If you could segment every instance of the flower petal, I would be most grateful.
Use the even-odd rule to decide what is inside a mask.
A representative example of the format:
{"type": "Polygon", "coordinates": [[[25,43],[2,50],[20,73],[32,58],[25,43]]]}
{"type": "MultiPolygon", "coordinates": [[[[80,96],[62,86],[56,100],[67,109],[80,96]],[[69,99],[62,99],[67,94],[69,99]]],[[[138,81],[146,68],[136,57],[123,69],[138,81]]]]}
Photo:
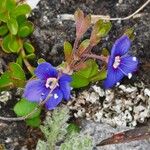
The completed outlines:
{"type": "Polygon", "coordinates": [[[67,74],[63,74],[60,78],[59,80],[60,90],[61,90],[63,94],[63,98],[66,100],[69,100],[71,91],[71,88],[70,83],[72,80],[71,76],[67,74]]]}
{"type": "Polygon", "coordinates": [[[108,68],[107,77],[103,84],[105,89],[111,88],[112,87],[123,78],[124,74],[118,69],[115,69],[111,67],[108,68]]]}
{"type": "Polygon", "coordinates": [[[57,87],[52,93],[53,95],[46,103],[45,105],[48,110],[56,109],[54,108],[61,102],[63,97],[63,93],[61,91],[61,89],[60,91],[57,87]]]}
{"type": "Polygon", "coordinates": [[[112,67],[115,60],[115,56],[113,59],[113,57],[109,57],[108,62],[108,68],[111,68],[112,67]]]}
{"type": "Polygon", "coordinates": [[[128,75],[128,73],[131,73],[137,70],[138,60],[137,61],[136,57],[128,56],[126,57],[121,58],[121,63],[119,67],[120,68],[124,71],[123,72],[127,73],[125,74],[128,75]]]}
{"type": "Polygon", "coordinates": [[[71,82],[72,80],[71,76],[67,74],[62,74],[62,75],[59,80],[60,81],[64,81],[71,82]]]}
{"type": "Polygon", "coordinates": [[[50,77],[57,77],[58,73],[56,69],[54,68],[56,67],[54,67],[50,64],[46,62],[39,64],[35,71],[35,75],[40,79],[44,79],[45,80],[50,77]]]}
{"type": "Polygon", "coordinates": [[[130,47],[131,43],[131,42],[128,36],[124,35],[117,40],[116,41],[113,46],[111,52],[111,57],[114,57],[119,55],[120,56],[121,56],[127,53],[130,47]]]}
{"type": "Polygon", "coordinates": [[[63,98],[66,100],[69,100],[70,96],[71,90],[70,82],[62,81],[59,82],[60,87],[60,91],[61,90],[63,94],[63,98]]]}
{"type": "Polygon", "coordinates": [[[43,81],[39,80],[32,80],[30,81],[26,84],[23,96],[24,97],[28,100],[34,102],[40,102],[40,101],[45,99],[49,91],[49,90],[45,88],[45,85],[43,81]]]}

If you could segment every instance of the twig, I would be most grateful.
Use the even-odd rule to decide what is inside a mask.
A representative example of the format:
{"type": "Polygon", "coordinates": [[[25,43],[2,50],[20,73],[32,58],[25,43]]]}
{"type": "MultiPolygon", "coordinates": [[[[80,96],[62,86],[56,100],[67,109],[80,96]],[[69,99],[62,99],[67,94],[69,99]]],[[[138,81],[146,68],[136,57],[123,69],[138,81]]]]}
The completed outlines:
{"type": "MultiPolygon", "coordinates": [[[[122,17],[118,18],[120,17],[114,18],[109,17],[111,16],[97,15],[91,15],[92,21],[92,23],[94,23],[98,20],[101,19],[106,20],[110,21],[108,20],[114,21],[121,20],[119,21],[131,19],[132,18],[137,14],[150,3],[150,0],[147,0],[142,6],[133,13],[130,15],[126,17],[122,17]]],[[[61,14],[56,17],[60,20],[74,20],[74,15],[70,14],[61,14]]]]}

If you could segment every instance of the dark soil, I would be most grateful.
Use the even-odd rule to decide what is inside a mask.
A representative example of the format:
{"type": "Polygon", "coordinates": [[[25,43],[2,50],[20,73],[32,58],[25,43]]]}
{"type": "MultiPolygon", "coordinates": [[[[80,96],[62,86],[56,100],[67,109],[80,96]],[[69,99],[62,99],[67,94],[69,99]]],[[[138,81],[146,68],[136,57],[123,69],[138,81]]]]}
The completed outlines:
{"type": "MultiPolygon", "coordinates": [[[[64,0],[64,3],[61,3],[61,0],[41,0],[38,6],[39,6],[37,10],[36,8],[29,19],[35,24],[35,31],[30,39],[36,49],[37,59],[42,58],[46,59],[49,62],[56,66],[61,63],[64,59],[63,50],[63,42],[67,40],[73,43],[75,36],[75,25],[73,21],[63,21],[61,25],[59,21],[58,23],[57,15],[65,13],[73,14],[77,8],[82,9],[86,14],[90,13],[92,14],[109,15],[112,17],[124,17],[132,13],[140,7],[144,2],[140,0],[128,0],[124,1],[120,4],[118,4],[118,0],[92,0],[94,1],[86,0],[64,0]]],[[[130,80],[126,79],[123,82],[127,84],[135,82],[144,82],[145,86],[150,87],[150,49],[150,16],[150,5],[140,12],[145,15],[141,17],[120,22],[116,21],[112,21],[112,29],[108,37],[103,39],[99,45],[95,47],[93,51],[100,54],[101,48],[105,47],[111,50],[112,45],[116,39],[122,35],[126,28],[133,27],[135,32],[135,39],[132,44],[132,51],[135,56],[137,56],[140,62],[138,71],[134,77],[130,80]]],[[[24,122],[15,122],[9,123],[0,121],[0,143],[4,144],[7,150],[20,150],[23,146],[27,145],[27,150],[35,149],[36,144],[38,138],[42,137],[42,135],[38,129],[32,129],[26,126],[24,122]]],[[[7,116],[14,116],[12,109],[17,100],[15,97],[15,93],[12,100],[8,102],[8,105],[4,106],[0,109],[0,114],[7,116]]],[[[12,61],[8,57],[1,54],[5,62],[12,61]]],[[[84,36],[86,37],[89,35],[88,33],[84,36]]]]}

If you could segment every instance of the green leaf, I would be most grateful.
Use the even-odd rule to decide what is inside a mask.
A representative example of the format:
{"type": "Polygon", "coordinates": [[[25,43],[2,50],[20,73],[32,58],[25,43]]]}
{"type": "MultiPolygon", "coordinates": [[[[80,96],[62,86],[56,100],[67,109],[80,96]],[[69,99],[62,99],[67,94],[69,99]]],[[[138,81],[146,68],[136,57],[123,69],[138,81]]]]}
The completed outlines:
{"type": "Polygon", "coordinates": [[[39,64],[45,62],[46,62],[46,60],[42,58],[38,59],[37,63],[39,64]]]}
{"type": "Polygon", "coordinates": [[[6,7],[6,0],[0,0],[0,12],[4,11],[6,7]]]}
{"type": "Polygon", "coordinates": [[[41,123],[41,121],[40,116],[30,119],[27,119],[26,121],[27,125],[31,126],[32,127],[39,127],[41,123]]]}
{"type": "Polygon", "coordinates": [[[35,50],[31,43],[27,42],[26,41],[23,45],[23,46],[28,54],[34,53],[35,50]]]}
{"type": "Polygon", "coordinates": [[[16,63],[20,65],[22,67],[23,62],[23,58],[19,55],[16,61],[16,63]]]}
{"type": "Polygon", "coordinates": [[[19,64],[13,62],[9,64],[9,68],[5,73],[1,75],[0,80],[0,89],[10,89],[14,87],[24,87],[24,86],[26,82],[26,80],[24,72],[20,66],[19,64]]]}
{"type": "Polygon", "coordinates": [[[127,28],[124,34],[126,35],[131,39],[129,40],[134,40],[135,36],[134,37],[134,32],[133,28],[129,28],[128,30],[127,28]]]}
{"type": "Polygon", "coordinates": [[[11,41],[11,35],[7,35],[7,37],[6,35],[2,41],[2,50],[7,53],[11,53],[11,52],[8,46],[10,41],[11,41]]]}
{"type": "Polygon", "coordinates": [[[16,20],[12,18],[10,18],[7,22],[7,24],[8,28],[13,35],[16,35],[18,31],[18,24],[16,20]]]}
{"type": "Polygon", "coordinates": [[[102,37],[105,37],[107,35],[111,28],[111,23],[109,22],[104,22],[103,20],[99,20],[94,24],[90,39],[90,44],[93,46],[97,45],[102,37]]]}
{"type": "Polygon", "coordinates": [[[86,49],[90,44],[90,40],[88,39],[86,39],[83,41],[82,42],[79,46],[78,51],[78,55],[80,56],[83,52],[84,54],[84,52],[86,49]]]}
{"type": "Polygon", "coordinates": [[[3,11],[5,12],[0,12],[0,21],[5,22],[6,23],[9,19],[9,15],[7,11],[3,11]]]}
{"type": "Polygon", "coordinates": [[[8,48],[9,48],[11,52],[16,53],[18,53],[22,47],[22,44],[20,39],[15,37],[16,36],[12,36],[11,39],[8,44],[8,48]]]}
{"type": "Polygon", "coordinates": [[[24,26],[20,28],[18,34],[18,36],[23,38],[28,36],[30,33],[30,28],[26,26],[24,26]]]}
{"type": "Polygon", "coordinates": [[[74,88],[79,88],[87,86],[89,84],[89,80],[87,78],[83,77],[77,73],[75,73],[72,75],[72,79],[71,86],[74,88]]]}
{"type": "Polygon", "coordinates": [[[9,68],[11,73],[11,78],[15,86],[19,87],[23,87],[25,85],[26,79],[25,74],[23,70],[20,66],[19,64],[13,62],[9,64],[9,68]]]}
{"type": "Polygon", "coordinates": [[[97,81],[104,80],[107,76],[107,71],[105,70],[101,70],[103,71],[100,71],[94,76],[89,80],[92,82],[96,82],[97,81]]]}
{"type": "Polygon", "coordinates": [[[99,31],[98,35],[100,35],[102,37],[108,36],[107,35],[111,28],[112,27],[111,22],[106,22],[102,21],[100,30],[99,31]]]}
{"type": "Polygon", "coordinates": [[[26,55],[25,58],[32,60],[36,58],[36,56],[33,52],[32,54],[26,55]]]}
{"type": "Polygon", "coordinates": [[[34,28],[33,24],[29,21],[27,23],[26,21],[23,25],[22,23],[21,26],[19,28],[18,32],[18,36],[24,38],[28,36],[32,33],[34,28]]]}
{"type": "Polygon", "coordinates": [[[15,16],[25,15],[30,13],[31,11],[31,7],[27,4],[21,4],[17,6],[14,11],[13,14],[15,16]]]}
{"type": "Polygon", "coordinates": [[[10,77],[11,75],[8,71],[4,73],[3,73],[0,78],[0,88],[1,90],[5,90],[13,87],[13,83],[10,77]]]}
{"type": "Polygon", "coordinates": [[[86,68],[83,69],[77,72],[78,74],[88,79],[96,74],[97,74],[99,68],[97,64],[94,60],[90,59],[91,60],[86,61],[86,68]]]}
{"type": "Polygon", "coordinates": [[[16,5],[16,0],[6,0],[6,4],[5,5],[7,6],[5,6],[8,11],[13,11],[16,5]]]}
{"type": "Polygon", "coordinates": [[[9,13],[6,8],[6,6],[7,0],[0,0],[0,21],[4,22],[8,22],[7,21],[9,18],[9,13]]]}
{"type": "Polygon", "coordinates": [[[22,47],[22,43],[20,39],[15,37],[15,36],[8,34],[10,35],[5,36],[2,42],[2,48],[4,52],[8,53],[15,52],[13,53],[18,53],[22,47]]]}
{"type": "Polygon", "coordinates": [[[26,22],[27,22],[27,19],[25,15],[21,15],[16,18],[16,19],[18,23],[19,27],[26,22]]]}
{"type": "Polygon", "coordinates": [[[109,51],[105,48],[103,48],[102,51],[102,55],[107,57],[108,56],[110,55],[109,51]]]}
{"type": "Polygon", "coordinates": [[[67,41],[65,42],[64,43],[64,51],[66,63],[67,61],[69,63],[71,59],[72,51],[73,48],[72,47],[71,43],[67,41]]]}
{"type": "Polygon", "coordinates": [[[1,25],[0,28],[0,36],[3,36],[7,34],[8,33],[8,29],[6,25],[1,25]]]}
{"type": "Polygon", "coordinates": [[[103,71],[102,74],[99,70],[99,67],[98,66],[94,60],[90,60],[86,61],[86,66],[85,68],[80,70],[80,71],[74,73],[72,76],[73,81],[71,82],[71,86],[74,88],[79,88],[87,86],[91,81],[95,81],[102,80],[104,77],[105,79],[105,74],[103,71]]]}
{"type": "Polygon", "coordinates": [[[38,108],[36,107],[38,107],[38,104],[34,102],[31,102],[23,98],[14,106],[14,112],[18,115],[16,116],[21,116],[19,117],[24,116],[25,116],[29,114],[33,111],[37,108],[37,109],[37,111],[34,112],[36,113],[34,113],[30,116],[29,117],[30,119],[34,118],[39,117],[39,116],[41,112],[41,108],[38,108]]]}

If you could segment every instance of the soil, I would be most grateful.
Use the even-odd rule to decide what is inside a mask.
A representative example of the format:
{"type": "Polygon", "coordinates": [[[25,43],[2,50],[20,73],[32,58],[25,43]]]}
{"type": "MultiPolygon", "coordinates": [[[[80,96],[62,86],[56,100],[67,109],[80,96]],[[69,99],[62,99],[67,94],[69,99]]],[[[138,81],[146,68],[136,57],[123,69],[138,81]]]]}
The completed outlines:
{"type": "MultiPolygon", "coordinates": [[[[35,24],[35,31],[30,38],[31,41],[35,47],[36,51],[37,57],[36,59],[43,58],[55,66],[59,64],[64,60],[63,49],[63,43],[67,40],[73,43],[75,36],[75,25],[73,21],[62,21],[62,23],[58,20],[57,15],[66,13],[73,14],[77,8],[81,9],[87,14],[91,13],[92,14],[109,15],[112,17],[124,17],[132,13],[140,7],[144,2],[140,0],[125,0],[127,1],[119,0],[78,0],[41,0],[39,4],[37,9],[33,10],[32,15],[28,18],[35,24]]],[[[112,29],[107,37],[102,40],[93,50],[96,54],[100,53],[101,49],[105,47],[111,50],[112,45],[116,39],[122,35],[127,28],[132,27],[135,32],[135,38],[132,44],[132,52],[139,60],[139,69],[130,81],[126,77],[123,81],[124,84],[139,82],[143,82],[146,87],[150,88],[150,49],[149,51],[150,43],[149,41],[150,37],[150,5],[140,12],[144,16],[124,21],[112,21],[112,29]]],[[[24,122],[13,122],[9,123],[0,121],[0,143],[4,144],[7,150],[19,150],[26,147],[29,150],[35,149],[38,138],[42,137],[42,134],[39,129],[33,129],[26,126],[24,122]]],[[[0,114],[3,116],[15,116],[12,109],[16,102],[17,102],[18,96],[16,96],[16,90],[12,90],[12,97],[6,105],[0,103],[0,114]]],[[[0,51],[0,55],[5,62],[11,61],[16,57],[14,56],[8,57],[7,55],[3,55],[0,51]]],[[[84,38],[89,36],[89,33],[87,33],[84,38]]]]}

